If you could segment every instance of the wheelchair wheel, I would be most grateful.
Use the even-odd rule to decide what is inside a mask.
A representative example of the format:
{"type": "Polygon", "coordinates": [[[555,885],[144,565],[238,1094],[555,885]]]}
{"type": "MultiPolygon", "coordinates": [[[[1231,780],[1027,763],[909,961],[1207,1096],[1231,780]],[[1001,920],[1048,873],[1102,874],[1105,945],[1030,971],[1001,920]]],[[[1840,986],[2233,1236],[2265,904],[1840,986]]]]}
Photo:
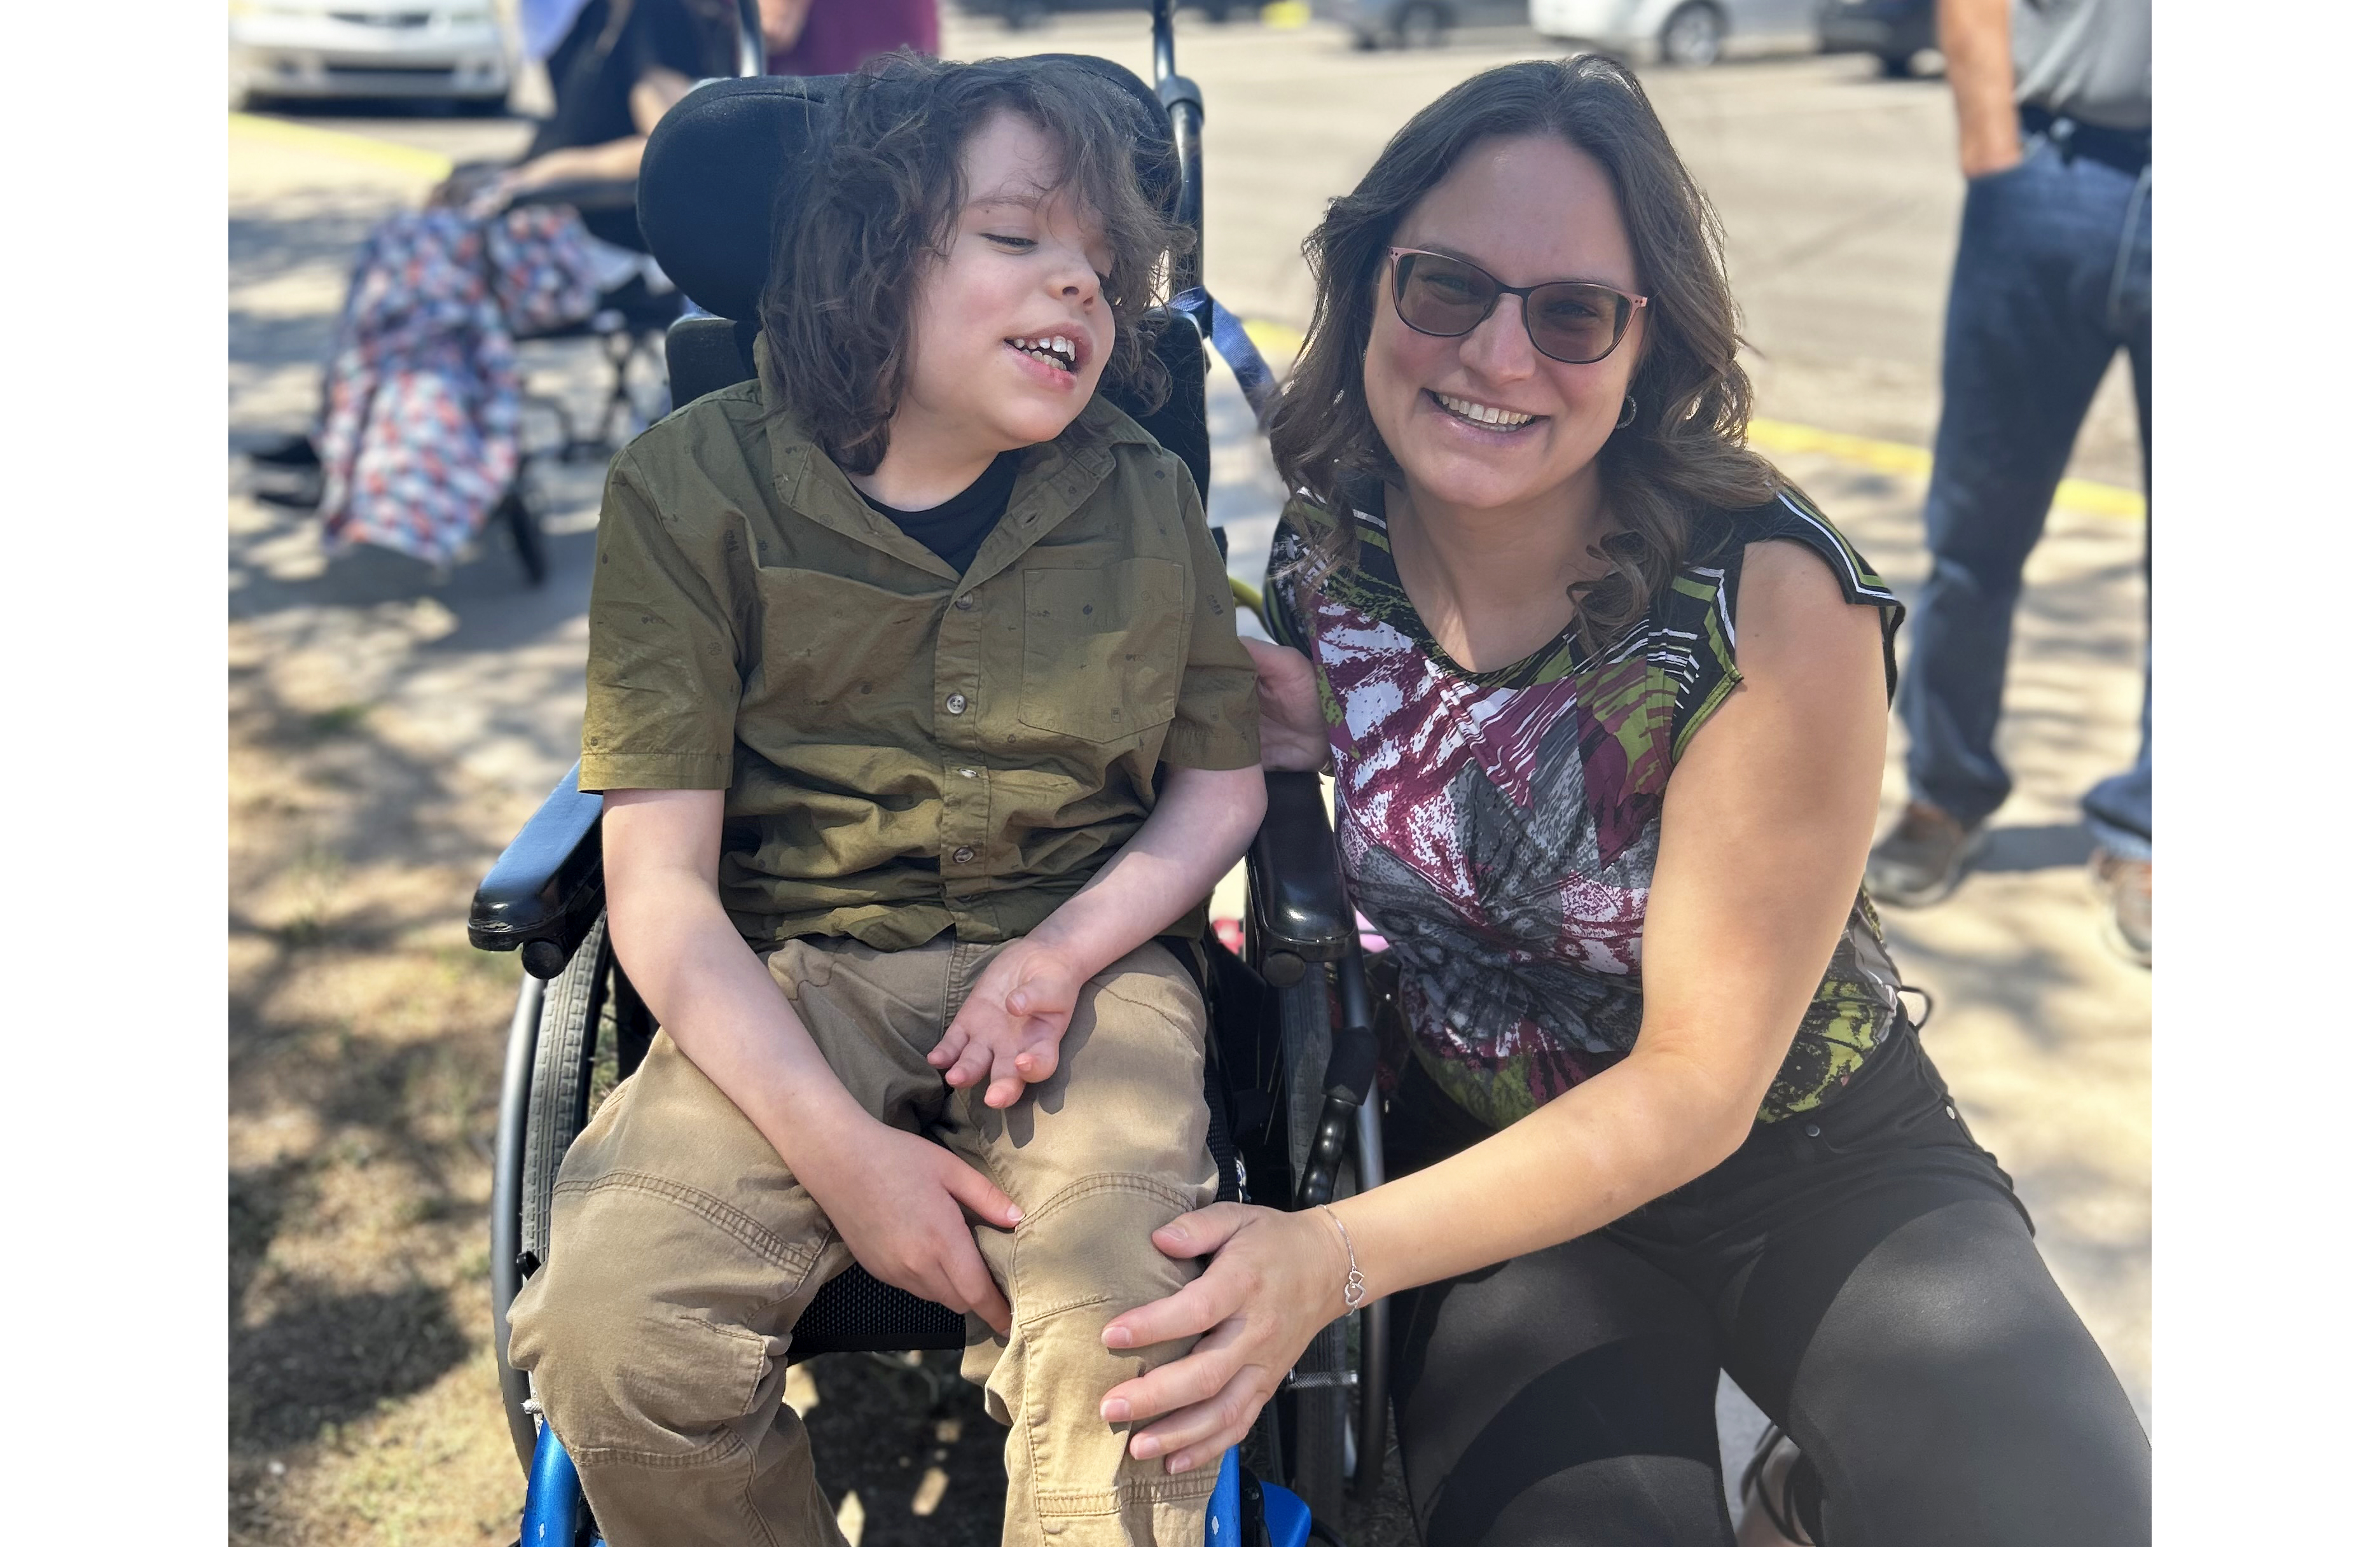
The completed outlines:
{"type": "Polygon", "coordinates": [[[491,521],[503,523],[531,588],[542,585],[550,570],[550,556],[545,534],[540,518],[526,499],[517,482],[501,500],[491,521]]]}
{"type": "MultiPolygon", "coordinates": [[[[1348,1387],[1335,1383],[1293,1389],[1293,1489],[1310,1509],[1317,1524],[1336,1532],[1344,1524],[1349,1463],[1348,1387]]],[[[1337,1383],[1349,1368],[1346,1345],[1349,1323],[1342,1320],[1324,1329],[1297,1362],[1294,1373],[1337,1383]]]]}
{"type": "MultiPolygon", "coordinates": [[[[1342,1383],[1351,1367],[1346,1351],[1346,1322],[1336,1322],[1318,1334],[1293,1367],[1293,1383],[1304,1378],[1317,1383],[1293,1383],[1284,1401],[1290,1486],[1307,1505],[1318,1525],[1333,1531],[1343,1523],[1347,1471],[1348,1388],[1342,1383]]],[[[1302,1175],[1322,1109],[1323,1090],[1332,1041],[1330,973],[1320,964],[1314,964],[1293,985],[1276,991],[1293,1177],[1302,1175]]],[[[1334,1197],[1352,1191],[1350,1170],[1343,1162],[1334,1197]]]]}
{"type": "Polygon", "coordinates": [[[547,989],[528,1095],[520,1203],[520,1248],[524,1280],[546,1259],[549,1246],[552,1184],[565,1152],[603,1097],[633,1070],[651,1041],[652,1020],[619,968],[608,939],[608,918],[601,914],[565,970],[547,989]]]}
{"type": "Polygon", "coordinates": [[[506,1070],[492,1215],[492,1283],[498,1379],[524,1473],[529,1468],[538,1431],[522,1403],[529,1395],[527,1377],[509,1366],[507,1312],[521,1285],[537,1272],[548,1252],[552,1183],[562,1159],[603,1096],[634,1070],[650,1041],[654,1023],[610,951],[606,918],[601,915],[562,973],[549,983],[526,977],[506,1070]]]}

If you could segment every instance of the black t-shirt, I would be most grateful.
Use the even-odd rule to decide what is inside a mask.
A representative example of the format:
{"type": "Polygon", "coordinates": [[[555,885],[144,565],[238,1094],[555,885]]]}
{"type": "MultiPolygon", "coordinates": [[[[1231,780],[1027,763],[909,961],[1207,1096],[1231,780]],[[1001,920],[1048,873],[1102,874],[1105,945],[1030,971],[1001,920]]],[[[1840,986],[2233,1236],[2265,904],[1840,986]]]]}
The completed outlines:
{"type": "MultiPolygon", "coordinates": [[[[540,125],[526,153],[530,158],[559,149],[603,145],[639,132],[629,105],[631,91],[646,71],[659,65],[695,80],[734,72],[733,5],[722,7],[717,0],[589,0],[551,60],[554,114],[540,125]]],[[[589,230],[602,239],[641,250],[645,247],[632,209],[584,212],[589,230]]]]}
{"type": "Polygon", "coordinates": [[[995,457],[983,474],[960,493],[936,506],[916,511],[897,509],[862,493],[862,499],[964,576],[987,536],[1005,511],[1022,457],[1022,451],[1010,451],[995,457]]]}

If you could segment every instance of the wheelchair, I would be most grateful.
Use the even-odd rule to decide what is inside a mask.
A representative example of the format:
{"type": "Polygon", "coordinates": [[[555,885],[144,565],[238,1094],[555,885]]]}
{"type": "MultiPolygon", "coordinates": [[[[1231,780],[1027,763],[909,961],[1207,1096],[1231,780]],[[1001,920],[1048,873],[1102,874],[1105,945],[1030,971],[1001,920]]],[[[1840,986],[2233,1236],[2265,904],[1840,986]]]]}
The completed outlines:
{"type": "MultiPolygon", "coordinates": [[[[508,1309],[548,1252],[552,1181],[565,1151],[606,1091],[634,1073],[656,1024],[612,951],[604,907],[599,796],[580,793],[574,765],[488,871],[472,902],[468,938],[480,949],[520,952],[525,969],[507,1041],[492,1195],[491,1268],[495,1360],[507,1421],[528,1485],[521,1541],[580,1546],[597,1540],[571,1462],[508,1356],[508,1309]]],[[[1316,774],[1268,774],[1269,812],[1248,855],[1248,907],[1238,950],[1226,949],[1211,928],[1198,944],[1208,1004],[1207,1100],[1221,1200],[1309,1208],[1383,1180],[1374,1005],[1316,774]]],[[[680,404],[753,377],[759,297],[781,220],[779,168],[800,157],[832,116],[841,79],[750,77],[701,83],[662,121],[649,142],[637,196],[641,225],[662,269],[702,311],[672,324],[664,346],[671,395],[680,404]]],[[[1387,1435],[1389,1309],[1383,1300],[1347,1316],[1318,1335],[1245,1442],[1229,1452],[1208,1508],[1208,1541],[1219,1547],[1300,1547],[1310,1539],[1336,1542],[1349,1497],[1368,1494],[1380,1477],[1387,1435]]],[[[1164,405],[1121,404],[1188,466],[1203,499],[1210,474],[1205,408],[1206,346],[1212,341],[1258,405],[1270,382],[1235,320],[1200,288],[1195,255],[1175,273],[1159,348],[1173,385],[1164,405]]],[[[964,1344],[961,1316],[880,1282],[856,1264],[822,1287],[792,1334],[789,1364],[825,1353],[955,1349],[964,1344]]],[[[1170,0],[1151,0],[1156,90],[1108,61],[1083,59],[1145,100],[1148,133],[1169,172],[1161,192],[1195,238],[1200,227],[1200,94],[1173,67],[1170,0]]]]}
{"type": "MultiPolygon", "coordinates": [[[[552,435],[525,441],[519,469],[488,521],[505,531],[530,587],[542,586],[552,567],[541,521],[544,504],[535,474],[540,464],[603,461],[651,421],[632,387],[632,373],[639,360],[661,360],[667,329],[687,311],[684,292],[654,283],[642,270],[600,296],[593,312],[569,323],[514,335],[516,346],[598,342],[609,370],[606,396],[590,420],[584,423],[565,401],[550,394],[524,394],[524,420],[532,412],[550,421],[552,435]]],[[[637,182],[629,179],[561,182],[524,192],[506,208],[542,204],[573,208],[615,245],[643,247],[616,239],[632,234],[637,182]]]]}

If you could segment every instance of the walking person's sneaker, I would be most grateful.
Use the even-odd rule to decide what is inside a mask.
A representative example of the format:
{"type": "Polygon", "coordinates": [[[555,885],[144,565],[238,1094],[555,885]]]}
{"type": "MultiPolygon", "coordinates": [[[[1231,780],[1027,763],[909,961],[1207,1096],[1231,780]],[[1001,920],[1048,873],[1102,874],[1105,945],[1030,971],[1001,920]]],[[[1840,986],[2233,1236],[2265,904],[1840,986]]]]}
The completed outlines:
{"type": "Polygon", "coordinates": [[[1988,832],[1980,823],[1970,828],[1931,803],[1912,799],[1892,830],[1874,846],[1867,859],[1864,880],[1867,892],[1876,900],[1906,907],[1928,906],[1943,899],[1956,887],[1988,841],[1988,832]]]}
{"type": "Polygon", "coordinates": [[[2122,955],[2144,967],[2151,966],[2152,865],[2148,859],[2119,859],[2102,849],[2093,859],[2093,874],[2109,902],[2109,944],[2122,955]]]}

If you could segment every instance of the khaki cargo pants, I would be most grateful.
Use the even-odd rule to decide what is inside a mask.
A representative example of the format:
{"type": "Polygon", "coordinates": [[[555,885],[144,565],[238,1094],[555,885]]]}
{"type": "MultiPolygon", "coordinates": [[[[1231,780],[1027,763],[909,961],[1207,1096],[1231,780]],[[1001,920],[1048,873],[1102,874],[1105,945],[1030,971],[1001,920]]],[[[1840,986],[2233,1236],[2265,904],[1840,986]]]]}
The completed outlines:
{"type": "MultiPolygon", "coordinates": [[[[1087,984],[1054,1073],[1003,1113],[981,1105],[982,1084],[953,1094],[925,1058],[1000,945],[954,944],[947,935],[917,949],[884,954],[845,940],[795,941],[771,949],[766,964],[848,1090],[886,1123],[934,1137],[994,1180],[1026,1212],[1014,1232],[978,1227],[977,1240],[1013,1311],[1013,1334],[1002,1340],[970,1315],[964,1373],[985,1387],[987,1412],[1009,1427],[1004,1547],[1196,1547],[1216,1467],[1168,1477],[1161,1463],[1127,1457],[1128,1428],[1099,1418],[1099,1399],[1112,1385],[1186,1352],[1186,1344],[1111,1353],[1099,1338],[1109,1318],[1183,1287],[1196,1271],[1156,1251],[1148,1237],[1165,1221],[1214,1200],[1217,1175],[1205,1142],[1204,1007],[1187,970],[1160,945],[1143,946],[1087,984]]],[[[554,1189],[550,1259],[511,1310],[511,1350],[578,1468],[601,1531],[613,1547],[827,1547],[841,1541],[799,1419],[783,1403],[788,1335],[819,1289],[854,1261],[826,1217],[753,1126],[663,1033],[566,1154],[554,1189]]]]}

